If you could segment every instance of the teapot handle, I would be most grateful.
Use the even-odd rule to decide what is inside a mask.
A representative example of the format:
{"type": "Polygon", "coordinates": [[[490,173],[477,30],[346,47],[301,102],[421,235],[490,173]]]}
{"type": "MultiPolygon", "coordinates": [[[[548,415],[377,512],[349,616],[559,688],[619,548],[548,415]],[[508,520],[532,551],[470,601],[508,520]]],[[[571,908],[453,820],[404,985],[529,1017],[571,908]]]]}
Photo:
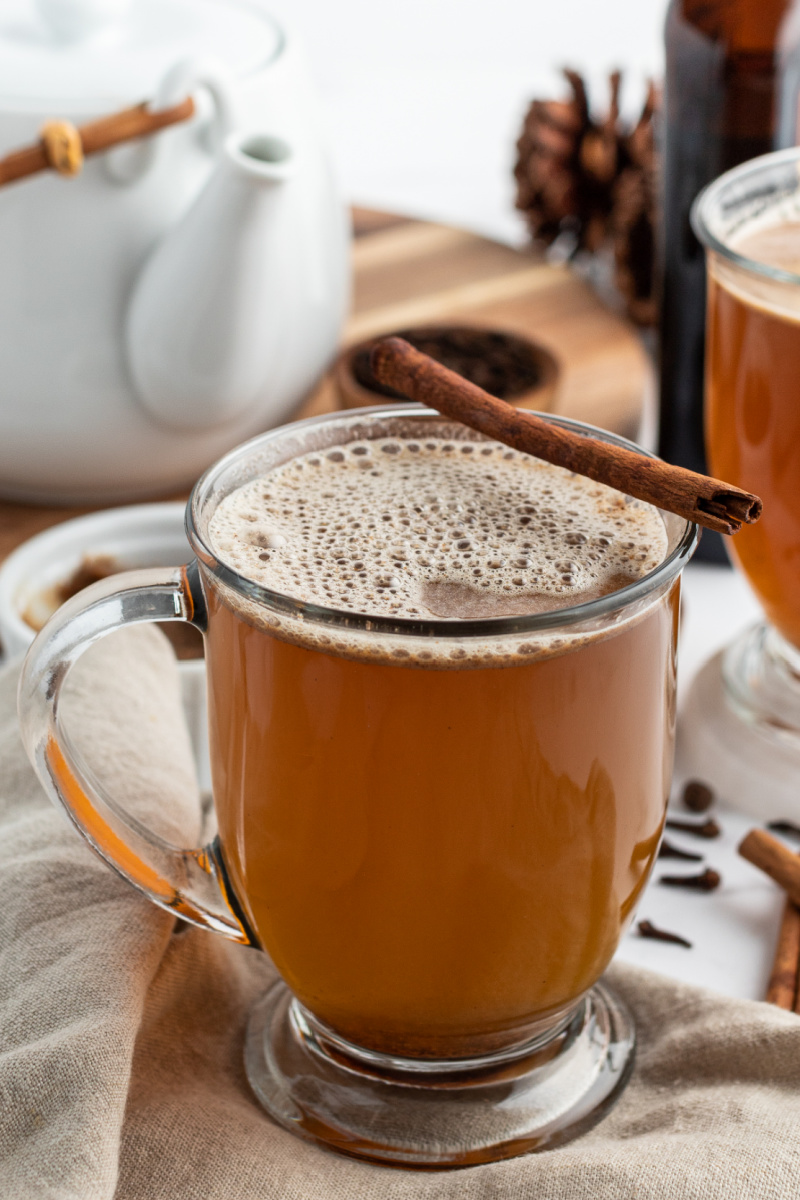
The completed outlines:
{"type": "MultiPolygon", "coordinates": [[[[198,89],[208,94],[213,110],[209,117],[206,104],[198,103],[201,122],[206,115],[201,134],[210,154],[216,155],[229,134],[241,125],[241,109],[236,82],[226,67],[219,60],[190,58],[175,64],[163,78],[150,105],[153,111],[171,108],[198,89]]],[[[114,182],[125,185],[134,184],[153,168],[161,155],[167,152],[164,138],[157,138],[118,147],[105,155],[105,170],[114,182]]]]}

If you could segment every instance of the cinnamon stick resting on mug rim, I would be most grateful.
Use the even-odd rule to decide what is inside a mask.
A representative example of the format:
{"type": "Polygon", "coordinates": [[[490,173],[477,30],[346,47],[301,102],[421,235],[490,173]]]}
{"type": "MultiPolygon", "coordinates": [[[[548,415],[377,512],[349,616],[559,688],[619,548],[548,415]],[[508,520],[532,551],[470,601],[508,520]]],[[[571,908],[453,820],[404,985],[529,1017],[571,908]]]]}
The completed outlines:
{"type": "Polygon", "coordinates": [[[560,427],[494,397],[395,336],[378,340],[371,352],[371,368],[379,382],[478,431],[495,440],[603,484],[725,535],[737,533],[743,523],[751,524],[761,516],[762,502],[758,497],[726,483],[607,442],[560,427]]]}

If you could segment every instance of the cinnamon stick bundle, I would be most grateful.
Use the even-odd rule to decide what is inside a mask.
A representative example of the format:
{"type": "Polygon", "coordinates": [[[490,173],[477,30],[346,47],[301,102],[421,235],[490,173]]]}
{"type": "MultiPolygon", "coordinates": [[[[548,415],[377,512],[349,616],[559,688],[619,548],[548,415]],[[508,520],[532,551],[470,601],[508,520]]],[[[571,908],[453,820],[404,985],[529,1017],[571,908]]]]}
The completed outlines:
{"type": "Polygon", "coordinates": [[[800,1013],[800,906],[800,857],[769,833],[755,828],[743,840],[738,849],[740,855],[766,873],[786,891],[787,895],[773,965],[766,996],[767,1001],[789,1011],[800,1013]]]}
{"type": "MultiPolygon", "coordinates": [[[[190,119],[195,111],[195,102],[190,96],[177,105],[157,111],[151,111],[146,102],[105,116],[75,129],[68,122],[52,123],[62,125],[66,133],[72,135],[83,157],[95,154],[127,141],[150,135],[171,125],[190,119]]],[[[58,170],[64,174],[76,174],[74,169],[62,170],[53,155],[52,144],[44,135],[37,143],[13,152],[0,160],[0,186],[48,169],[58,170]]]]}
{"type": "Polygon", "coordinates": [[[766,995],[766,1001],[789,1011],[798,1011],[798,975],[800,971],[800,910],[791,900],[786,899],[777,946],[766,995]]]}
{"type": "Polygon", "coordinates": [[[371,354],[371,367],[378,381],[502,443],[599,482],[716,531],[727,534],[737,533],[743,523],[752,523],[760,517],[762,505],[758,497],[726,483],[666,463],[628,449],[554,425],[529,412],[517,409],[495,398],[418,351],[402,339],[389,336],[376,343],[371,354]]]}
{"type": "Polygon", "coordinates": [[[800,857],[769,833],[760,829],[754,829],[743,839],[738,848],[739,854],[768,875],[785,890],[789,898],[800,907],[800,857]]]}

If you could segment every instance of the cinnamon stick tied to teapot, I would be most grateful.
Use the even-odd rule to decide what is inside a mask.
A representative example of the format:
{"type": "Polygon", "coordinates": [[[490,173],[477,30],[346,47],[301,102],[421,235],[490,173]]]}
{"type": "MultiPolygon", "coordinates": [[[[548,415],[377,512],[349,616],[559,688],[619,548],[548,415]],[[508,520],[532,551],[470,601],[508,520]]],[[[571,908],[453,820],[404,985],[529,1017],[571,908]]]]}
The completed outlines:
{"type": "Polygon", "coordinates": [[[703,526],[725,534],[732,534],[761,517],[762,503],[760,498],[729,484],[600,439],[587,436],[544,419],[498,399],[423,354],[401,338],[388,337],[376,342],[371,353],[371,369],[379,382],[454,419],[495,440],[613,488],[703,526]]]}
{"type": "Polygon", "coordinates": [[[0,186],[46,170],[53,170],[64,176],[76,176],[82,168],[84,158],[102,152],[122,143],[151,135],[169,126],[189,120],[195,114],[195,102],[190,96],[176,105],[153,112],[146,102],[103,117],[78,127],[67,121],[49,121],[44,125],[38,142],[10,153],[0,161],[0,186]]]}

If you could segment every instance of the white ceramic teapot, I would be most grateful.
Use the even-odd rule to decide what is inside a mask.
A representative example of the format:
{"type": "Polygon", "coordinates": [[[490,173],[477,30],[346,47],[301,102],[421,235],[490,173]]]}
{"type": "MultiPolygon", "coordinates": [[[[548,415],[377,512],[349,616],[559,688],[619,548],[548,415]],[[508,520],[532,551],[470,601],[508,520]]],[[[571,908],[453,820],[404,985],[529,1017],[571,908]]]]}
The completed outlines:
{"type": "Polygon", "coordinates": [[[289,417],[335,350],[349,295],[348,225],[331,178],[302,58],[291,37],[251,0],[4,0],[0,6],[0,156],[37,139],[44,120],[61,117],[78,124],[145,99],[163,108],[193,94],[197,112],[191,121],[88,160],[77,179],[42,174],[4,186],[0,196],[0,495],[19,499],[63,502],[138,497],[185,485],[226,448],[289,417]]]}

